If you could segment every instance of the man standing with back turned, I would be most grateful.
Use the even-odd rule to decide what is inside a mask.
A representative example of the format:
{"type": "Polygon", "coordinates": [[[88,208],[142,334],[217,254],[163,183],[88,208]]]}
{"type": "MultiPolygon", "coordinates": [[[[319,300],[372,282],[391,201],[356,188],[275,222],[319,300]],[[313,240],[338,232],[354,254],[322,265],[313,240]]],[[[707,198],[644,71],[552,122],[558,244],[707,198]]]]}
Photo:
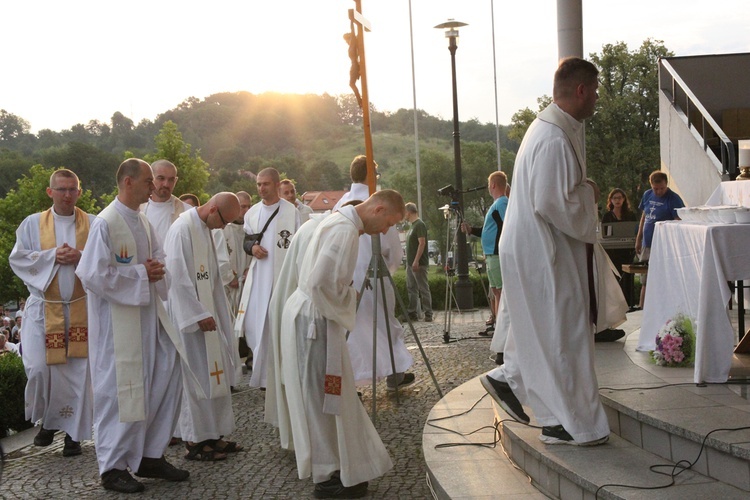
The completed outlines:
{"type": "Polygon", "coordinates": [[[510,199],[499,247],[500,260],[505,286],[503,292],[510,324],[503,365],[479,378],[492,398],[519,422],[530,422],[520,402],[531,406],[538,422],[543,428],[540,440],[547,444],[597,445],[607,441],[610,430],[599,396],[594,364],[594,321],[596,317],[596,300],[593,290],[593,245],[596,241],[598,187],[587,178],[583,144],[583,120],[593,115],[597,99],[598,71],[594,65],[580,58],[568,58],[561,61],[554,78],[553,103],[541,112],[529,128],[520,147],[514,170],[514,195],[510,199]]]}

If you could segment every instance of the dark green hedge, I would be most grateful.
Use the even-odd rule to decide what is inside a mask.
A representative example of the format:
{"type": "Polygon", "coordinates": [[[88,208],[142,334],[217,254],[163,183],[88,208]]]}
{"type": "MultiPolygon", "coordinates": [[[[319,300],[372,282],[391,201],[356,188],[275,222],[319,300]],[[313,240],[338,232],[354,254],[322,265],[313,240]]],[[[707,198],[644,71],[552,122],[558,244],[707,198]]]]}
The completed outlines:
{"type": "MultiPolygon", "coordinates": [[[[435,266],[430,266],[430,270],[428,275],[428,279],[432,297],[432,305],[434,310],[445,310],[446,278],[445,273],[442,268],[435,266]]],[[[475,308],[483,308],[488,307],[488,301],[482,286],[479,276],[474,269],[470,269],[470,279],[473,285],[474,305],[475,308]]],[[[402,268],[392,275],[397,290],[405,304],[408,306],[408,296],[406,288],[406,270],[402,268]]],[[[481,277],[488,292],[489,288],[486,274],[482,274],[481,277]]]]}
{"type": "Polygon", "coordinates": [[[0,437],[5,437],[9,429],[19,431],[31,427],[31,423],[25,420],[25,408],[24,393],[27,379],[21,357],[13,353],[0,354],[0,437]]]}

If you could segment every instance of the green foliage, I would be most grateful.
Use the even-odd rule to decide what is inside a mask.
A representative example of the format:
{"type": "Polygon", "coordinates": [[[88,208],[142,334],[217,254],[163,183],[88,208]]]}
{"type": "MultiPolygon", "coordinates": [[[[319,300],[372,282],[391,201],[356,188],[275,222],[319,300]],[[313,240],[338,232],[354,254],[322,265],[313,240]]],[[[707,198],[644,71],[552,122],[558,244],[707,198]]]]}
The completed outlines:
{"type": "MultiPolygon", "coordinates": [[[[51,201],[45,190],[49,185],[49,179],[55,168],[45,168],[41,165],[33,165],[30,170],[17,181],[17,188],[10,190],[4,198],[0,199],[0,281],[5,284],[0,290],[0,299],[2,303],[24,297],[28,294],[24,285],[13,273],[8,262],[8,258],[15,243],[15,232],[20,223],[29,215],[46,210],[51,207],[51,201]]],[[[86,189],[78,199],[77,206],[88,213],[98,213],[99,209],[95,205],[91,191],[86,189]]]]}
{"type": "Polygon", "coordinates": [[[179,196],[185,193],[192,193],[200,197],[205,197],[205,188],[209,178],[208,165],[200,156],[200,151],[192,152],[192,146],[185,142],[175,123],[171,121],[167,121],[155,138],[157,153],[146,155],[144,159],[150,163],[160,159],[166,159],[170,161],[177,167],[179,180],[175,187],[173,194],[179,196]]]}
{"type": "MultiPolygon", "coordinates": [[[[121,160],[117,156],[103,151],[93,146],[79,142],[71,142],[60,148],[53,148],[44,152],[43,157],[43,163],[48,166],[68,168],[77,174],[81,182],[82,188],[90,189],[95,197],[99,199],[111,192],[115,182],[116,172],[121,160]]],[[[100,206],[107,206],[103,202],[100,206]]]]}
{"type": "Polygon", "coordinates": [[[648,188],[647,178],[651,172],[660,168],[658,82],[658,58],[674,55],[659,40],[646,39],[638,50],[630,51],[624,42],[604,45],[601,54],[590,54],[591,61],[600,69],[599,101],[596,115],[587,122],[587,174],[597,182],[604,196],[616,186],[626,191],[631,201],[631,207],[637,206],[644,189],[648,188]]]}
{"type": "Polygon", "coordinates": [[[508,138],[520,145],[526,132],[538,113],[544,109],[552,102],[552,98],[544,94],[542,97],[537,98],[538,110],[535,112],[528,107],[518,111],[512,116],[508,134],[508,138]]]}
{"type": "Polygon", "coordinates": [[[21,357],[13,353],[6,353],[0,356],[0,402],[0,438],[6,437],[8,430],[19,431],[30,427],[34,424],[25,420],[25,402],[24,393],[27,379],[21,357]]]}

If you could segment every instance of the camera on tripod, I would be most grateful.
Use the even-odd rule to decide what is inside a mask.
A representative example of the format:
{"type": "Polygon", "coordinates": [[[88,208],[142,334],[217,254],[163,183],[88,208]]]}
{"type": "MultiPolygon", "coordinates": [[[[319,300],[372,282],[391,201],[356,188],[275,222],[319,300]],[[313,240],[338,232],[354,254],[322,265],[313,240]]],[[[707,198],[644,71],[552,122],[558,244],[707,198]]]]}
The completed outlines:
{"type": "Polygon", "coordinates": [[[443,196],[447,196],[452,198],[456,196],[458,192],[454,187],[453,185],[447,185],[437,190],[439,194],[443,196]]]}

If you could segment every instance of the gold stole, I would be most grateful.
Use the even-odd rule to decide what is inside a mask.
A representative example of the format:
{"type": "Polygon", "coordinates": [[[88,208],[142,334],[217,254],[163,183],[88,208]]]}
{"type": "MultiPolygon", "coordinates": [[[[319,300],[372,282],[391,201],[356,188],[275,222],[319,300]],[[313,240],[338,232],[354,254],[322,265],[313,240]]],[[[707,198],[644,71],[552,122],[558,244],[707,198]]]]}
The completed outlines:
{"type": "Polygon", "coordinates": [[[222,377],[225,373],[222,354],[222,339],[220,331],[219,319],[215,310],[212,285],[213,277],[210,273],[209,259],[216,261],[214,243],[209,231],[209,238],[207,242],[202,231],[192,218],[192,211],[182,212],[180,217],[185,219],[190,230],[193,254],[194,269],[196,274],[196,289],[199,302],[207,309],[214,319],[217,325],[217,330],[206,332],[202,332],[204,339],[207,357],[207,365],[209,376],[209,399],[227,396],[229,392],[226,376],[222,385],[222,377]]]}
{"type": "MultiPolygon", "coordinates": [[[[67,356],[75,358],[86,358],[88,354],[88,331],[87,308],[84,290],[79,278],[75,276],[74,291],[69,303],[69,318],[68,341],[66,350],[65,319],[57,272],[53,278],[45,293],[45,340],[47,365],[63,364],[67,362],[67,356]]],[[[40,215],[40,234],[41,250],[47,250],[57,247],[53,209],[51,208],[40,215]]],[[[90,222],[87,214],[81,209],[74,207],[75,221],[75,248],[83,251],[88,235],[90,222]]]]}

